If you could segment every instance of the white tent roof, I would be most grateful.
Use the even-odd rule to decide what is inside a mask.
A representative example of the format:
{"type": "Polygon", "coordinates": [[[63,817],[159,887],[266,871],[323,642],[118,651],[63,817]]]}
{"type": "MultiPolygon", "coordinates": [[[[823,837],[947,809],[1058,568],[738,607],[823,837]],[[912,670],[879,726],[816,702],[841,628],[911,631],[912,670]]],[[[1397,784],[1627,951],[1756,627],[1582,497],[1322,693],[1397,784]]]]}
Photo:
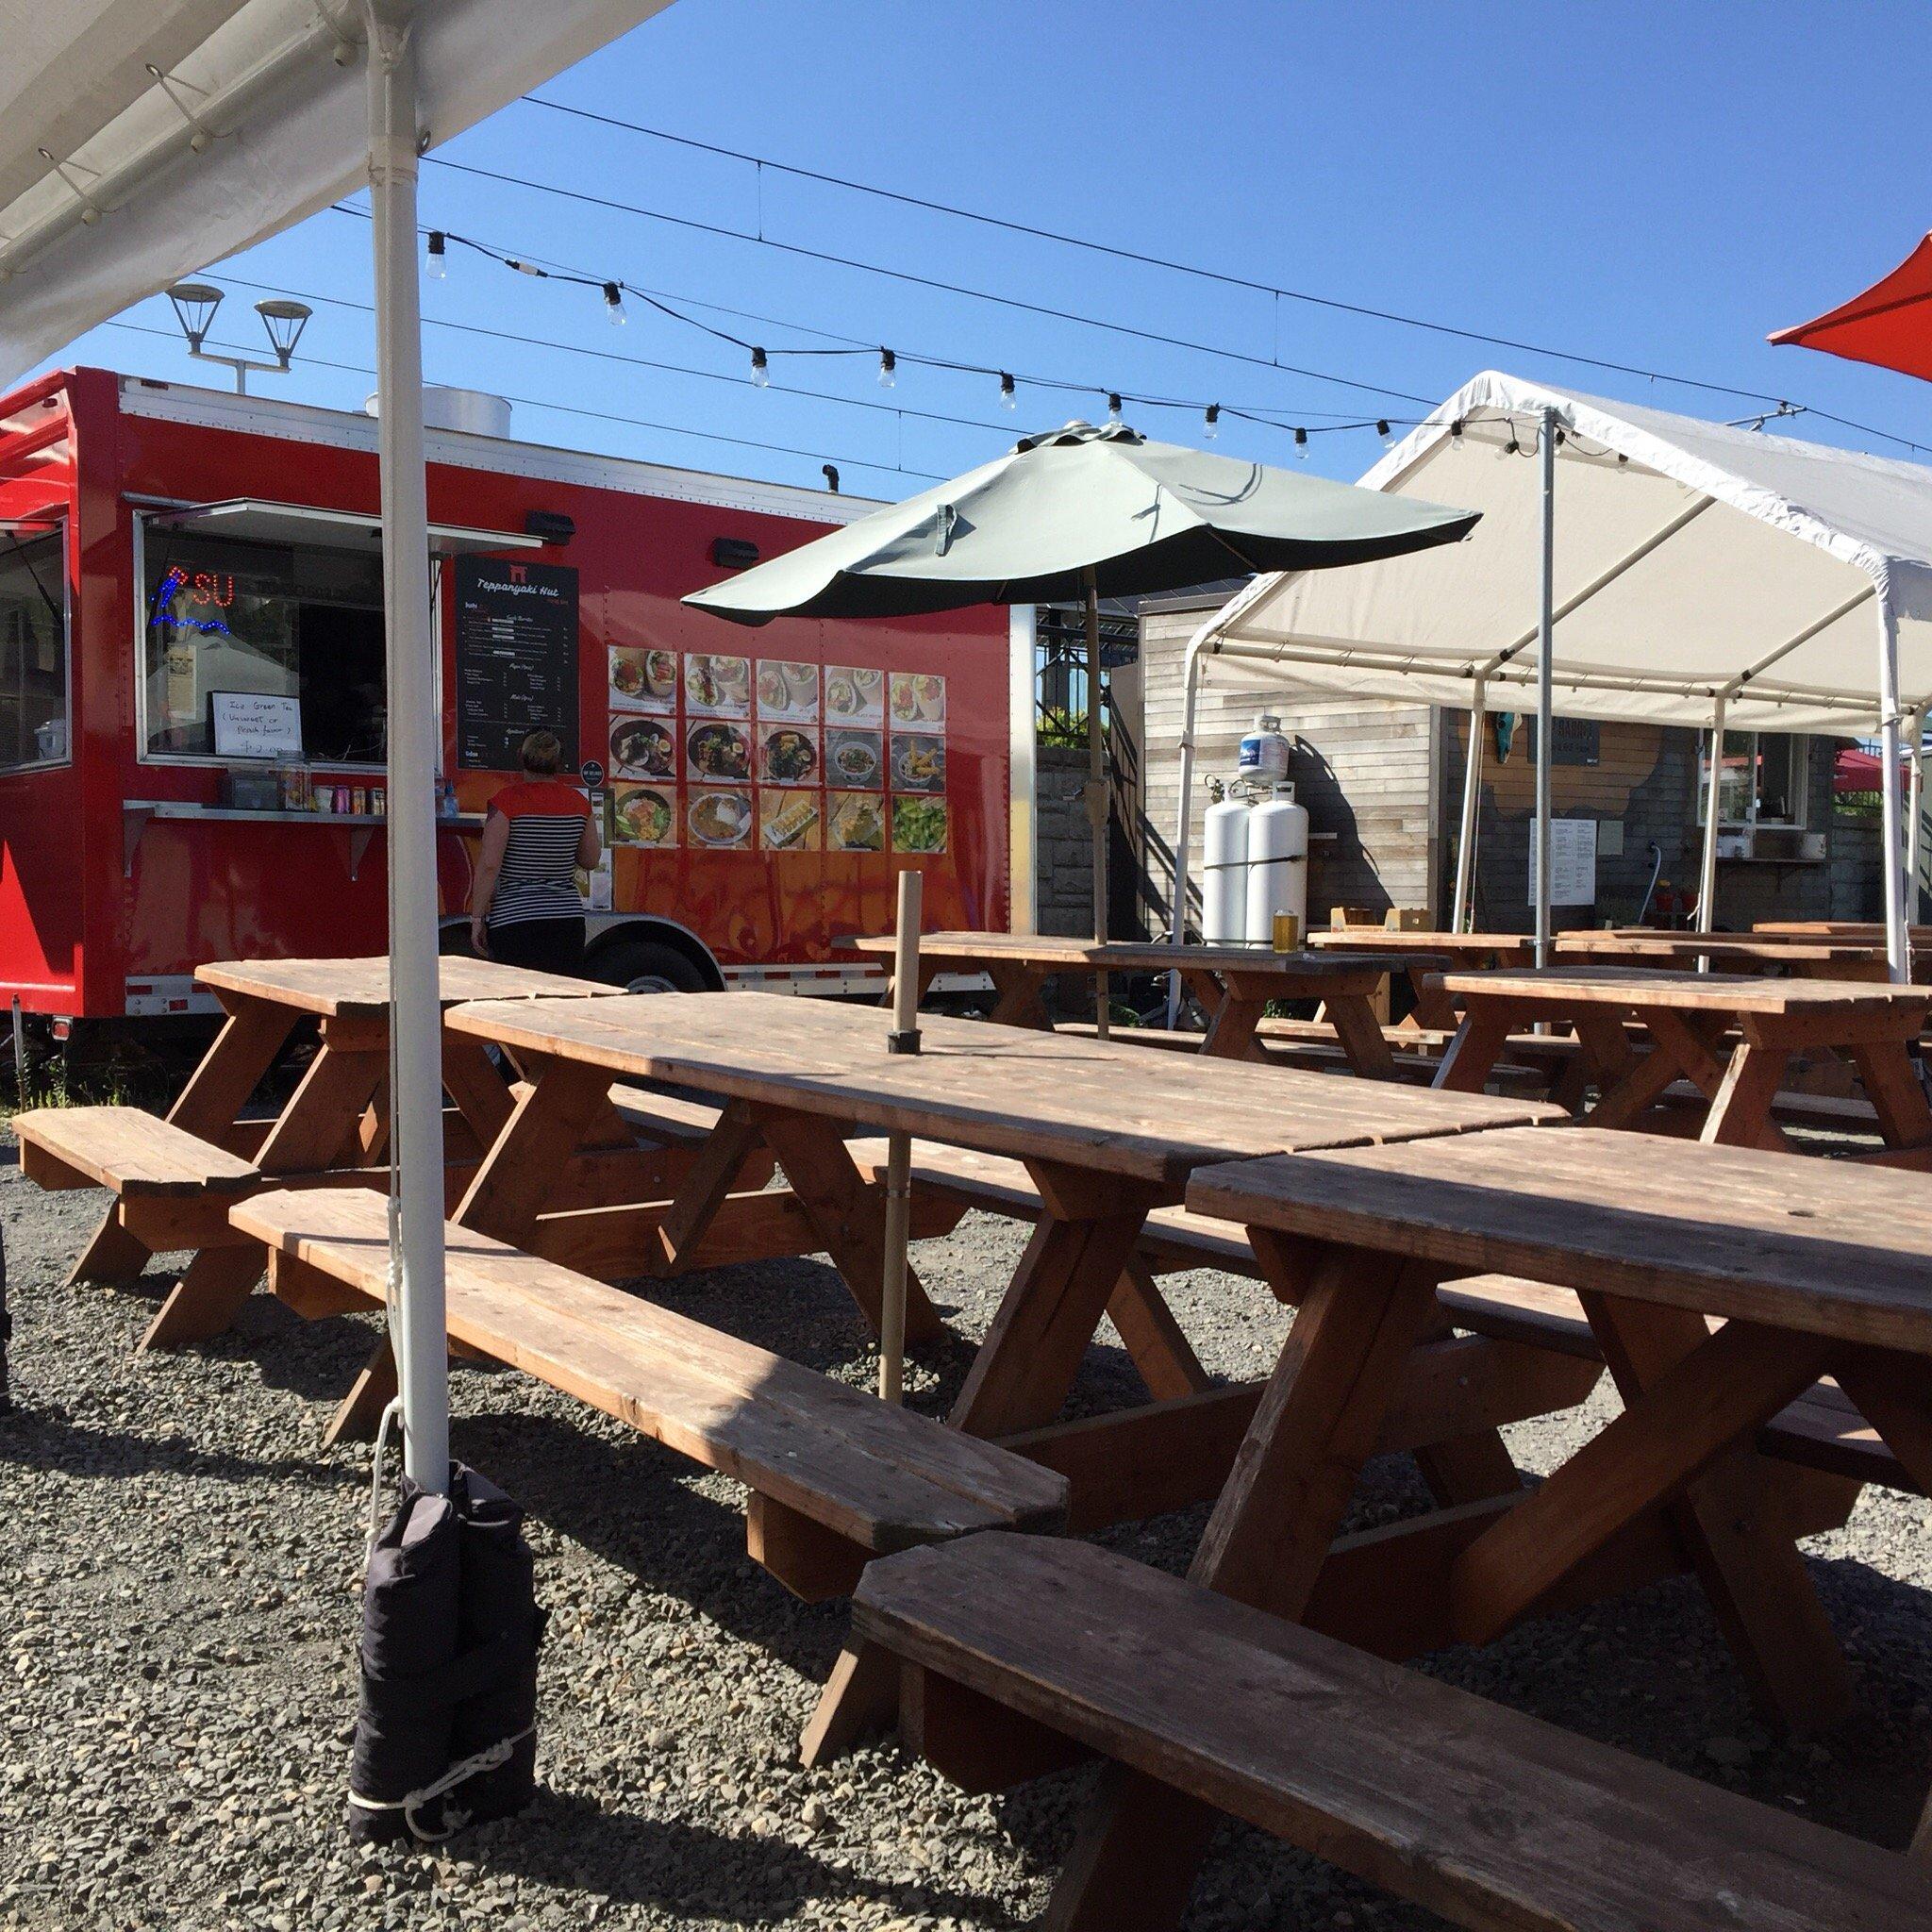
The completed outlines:
{"type": "MultiPolygon", "coordinates": [[[[364,4],[356,0],[0,0],[0,391],[89,327],[179,278],[295,223],[368,181],[364,4]]],[[[670,0],[439,0],[415,11],[422,121],[438,145],[668,5],[670,0]]]]}
{"type": "Polygon", "coordinates": [[[1897,625],[1902,710],[1932,704],[1932,469],[1569,392],[1486,371],[1448,400],[1362,478],[1365,485],[1481,510],[1484,518],[1461,544],[1346,570],[1261,577],[1206,626],[1200,649],[1203,682],[1278,682],[1319,692],[1471,706],[1476,675],[1487,671],[1491,708],[1534,707],[1541,536],[1537,414],[1552,407],[1563,430],[1556,480],[1555,704],[1564,715],[1707,725],[1721,693],[1732,726],[1866,734],[1877,728],[1881,625],[1887,612],[1897,625]]]}

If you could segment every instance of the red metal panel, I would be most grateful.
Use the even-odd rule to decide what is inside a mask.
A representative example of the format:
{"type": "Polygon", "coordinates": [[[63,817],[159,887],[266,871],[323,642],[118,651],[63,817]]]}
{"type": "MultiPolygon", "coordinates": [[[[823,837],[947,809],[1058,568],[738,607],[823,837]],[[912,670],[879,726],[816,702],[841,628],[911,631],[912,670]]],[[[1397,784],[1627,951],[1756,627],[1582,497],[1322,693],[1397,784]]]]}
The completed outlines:
{"type": "MultiPolygon", "coordinates": [[[[247,495],[374,514],[378,491],[374,452],[119,411],[117,377],[82,370],[69,379],[78,477],[71,498],[75,766],[0,780],[0,998],[16,988],[32,1009],[101,1016],[122,1013],[127,976],[186,974],[209,958],[379,952],[385,930],[384,840],[377,831],[351,874],[351,831],[341,825],[159,821],[146,826],[126,879],[121,859],[126,800],[217,801],[215,769],[142,763],[136,736],[137,609],[130,495],[197,501],[247,495]]],[[[720,575],[708,557],[717,537],[749,539],[768,557],[806,540],[821,527],[798,519],[530,476],[431,464],[428,491],[433,521],[518,530],[530,508],[561,511],[576,524],[573,542],[536,554],[580,573],[580,741],[584,757],[608,758],[607,648],[632,645],[939,674],[947,677],[949,850],[941,856],[620,849],[614,863],[614,909],[659,914],[695,931],[724,965],[823,962],[836,935],[890,926],[896,868],[913,862],[926,871],[926,922],[937,927],[999,927],[1008,924],[1007,617],[1002,609],[870,625],[783,620],[753,632],[683,608],[677,598],[720,575]]],[[[462,907],[470,874],[465,841],[445,834],[441,857],[445,910],[462,907]]],[[[464,808],[482,808],[503,775],[458,774],[464,808]]],[[[442,598],[444,691],[454,688],[453,599],[442,598]]],[[[454,764],[454,719],[445,704],[445,762],[454,764]]]]}

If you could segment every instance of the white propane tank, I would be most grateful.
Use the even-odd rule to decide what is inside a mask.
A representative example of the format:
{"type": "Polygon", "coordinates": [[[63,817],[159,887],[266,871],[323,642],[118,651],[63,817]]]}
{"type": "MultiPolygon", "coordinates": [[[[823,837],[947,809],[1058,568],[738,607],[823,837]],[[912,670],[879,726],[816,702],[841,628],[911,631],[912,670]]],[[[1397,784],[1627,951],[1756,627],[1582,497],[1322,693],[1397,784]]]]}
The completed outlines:
{"type": "Polygon", "coordinates": [[[1267,944],[1272,939],[1275,915],[1293,914],[1302,932],[1307,931],[1309,814],[1295,802],[1293,786],[1277,783],[1270,797],[1253,807],[1248,818],[1244,923],[1246,935],[1253,943],[1267,944]]]}
{"type": "Polygon", "coordinates": [[[1244,799],[1223,795],[1217,781],[1210,786],[1214,800],[1208,808],[1204,819],[1203,939],[1208,944],[1242,944],[1244,938],[1250,808],[1244,799]]]}
{"type": "Polygon", "coordinates": [[[1263,786],[1276,786],[1287,779],[1290,766],[1290,743],[1280,729],[1280,719],[1272,713],[1257,716],[1253,729],[1241,739],[1239,749],[1237,774],[1238,780],[1263,786]]]}

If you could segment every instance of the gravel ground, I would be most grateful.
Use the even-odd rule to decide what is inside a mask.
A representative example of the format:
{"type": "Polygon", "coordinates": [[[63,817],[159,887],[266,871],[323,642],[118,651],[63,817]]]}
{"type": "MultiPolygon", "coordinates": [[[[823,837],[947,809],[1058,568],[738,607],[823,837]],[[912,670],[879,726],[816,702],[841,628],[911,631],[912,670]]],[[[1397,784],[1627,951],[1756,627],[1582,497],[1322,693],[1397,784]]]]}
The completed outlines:
{"type": "MultiPolygon", "coordinates": [[[[42,1194],[6,1166],[0,1194],[16,1323],[12,1377],[21,1412],[0,1422],[0,1498],[10,1531],[0,1553],[0,1928],[256,1928],[923,1926],[956,1932],[1024,1924],[1040,1912],[1089,1781],[1075,1772],[997,1797],[961,1797],[888,1742],[815,1774],[795,1767],[794,1745],[844,1628],[841,1607],[801,1607],[745,1559],[737,1491],[565,1398],[507,1373],[455,1372],[455,1450],[528,1506],[551,1630],[542,1668],[541,1800],[531,1815],[455,1840],[442,1854],[354,1850],[341,1825],[370,1461],[365,1448],[317,1449],[322,1422],[371,1346],[373,1323],[355,1317],[305,1325],[260,1295],[231,1338],[178,1357],[136,1357],[132,1347],[167,1278],[158,1265],[140,1293],[61,1287],[100,1197],[42,1194]]],[[[1925,1502],[1869,1491],[1846,1529],[1807,1546],[1812,1572],[1855,1665],[1858,1710],[1842,1731],[1804,1744],[1774,1739],[1754,1718],[1700,1593],[1675,1582],[1428,1662],[1442,1676],[1594,1736],[1894,1846],[1907,1840],[1927,1783],[1932,1668],[1925,1502]]],[[[1227,1827],[1196,1893],[1191,1927],[1425,1928],[1440,1924],[1255,1832],[1227,1827]]],[[[694,1277],[668,1291],[678,1307],[828,1372],[863,1382],[871,1367],[849,1300],[827,1266],[808,1260],[694,1277]]],[[[1217,1374],[1251,1376],[1272,1361],[1287,1319],[1254,1284],[1203,1272],[1174,1283],[1180,1318],[1217,1374]]],[[[922,1273],[960,1335],[981,1334],[1022,1241],[1013,1225],[975,1217],[917,1253],[922,1273]]],[[[1364,1526],[1427,1507],[1412,1464],[1393,1457],[1369,1470],[1355,1519],[1364,1526]]],[[[1607,1410],[1601,1393],[1590,1409],[1509,1432],[1520,1462],[1546,1471],[1607,1410]]],[[[1193,1512],[1122,1533],[1122,1548],[1181,1568],[1203,1519],[1193,1512]]],[[[1118,1349],[1095,1350],[1078,1399],[1101,1407],[1136,1387],[1118,1349]]],[[[964,1370],[965,1345],[914,1378],[913,1400],[936,1413],[964,1370]]]]}

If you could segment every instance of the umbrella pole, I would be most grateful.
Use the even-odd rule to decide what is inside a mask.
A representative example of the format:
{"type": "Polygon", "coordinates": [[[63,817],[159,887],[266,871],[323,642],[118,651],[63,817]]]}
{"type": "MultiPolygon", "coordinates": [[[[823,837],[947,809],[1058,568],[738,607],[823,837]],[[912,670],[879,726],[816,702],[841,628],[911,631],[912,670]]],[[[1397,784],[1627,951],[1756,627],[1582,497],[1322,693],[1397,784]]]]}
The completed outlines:
{"type": "MultiPolygon", "coordinates": [[[[879,1395],[894,1405],[902,1401],[910,1186],[910,1135],[895,1131],[889,1136],[880,1333],[879,1395]]],[[[923,874],[909,868],[899,874],[894,964],[892,1025],[887,1047],[891,1053],[917,1054],[921,1048],[918,1023],[919,941],[922,920],[923,874]]]]}
{"type": "Polygon", "coordinates": [[[1904,809],[1901,792],[1901,727],[1896,616],[1888,601],[1881,595],[1877,605],[1880,626],[1881,779],[1882,848],[1885,861],[1884,898],[1890,975],[1894,983],[1907,983],[1910,977],[1904,809]]]}
{"type": "Polygon", "coordinates": [[[1487,715],[1485,677],[1476,676],[1470,717],[1451,926],[1458,934],[1467,928],[1474,878],[1474,849],[1484,757],[1484,732],[1487,715]]]}
{"type": "MultiPolygon", "coordinates": [[[[1085,572],[1086,662],[1088,690],[1089,771],[1085,799],[1091,832],[1094,940],[1104,944],[1108,937],[1109,921],[1108,874],[1109,802],[1105,769],[1097,575],[1091,565],[1085,572]]],[[[1108,1036],[1109,977],[1104,970],[1096,974],[1096,1034],[1103,1039],[1108,1036]]]]}
{"type": "MultiPolygon", "coordinates": [[[[1698,932],[1713,931],[1717,889],[1717,861],[1722,795],[1722,779],[1726,707],[1726,698],[1721,692],[1714,702],[1706,805],[1706,821],[1701,857],[1696,924],[1698,932]]],[[[1708,958],[1699,960],[1699,971],[1708,971],[1708,958]]]]}
{"type": "Polygon", "coordinates": [[[1539,633],[1537,768],[1535,777],[1535,963],[1539,968],[1550,965],[1552,935],[1550,866],[1552,839],[1553,695],[1553,648],[1555,589],[1555,507],[1557,411],[1546,407],[1541,413],[1541,601],[1539,633]]]}
{"type": "Polygon", "coordinates": [[[445,1494],[449,1485],[447,1359],[443,1262],[443,1159],[434,783],[441,737],[429,596],[419,291],[416,259],[417,111],[416,65],[409,9],[371,0],[370,170],[377,316],[379,454],[389,714],[391,1074],[394,1101],[395,1208],[391,1217],[392,1325],[404,1417],[406,1472],[425,1492],[445,1494]]]}
{"type": "Polygon", "coordinates": [[[1924,761],[1924,745],[1927,711],[1923,708],[1913,714],[1910,722],[1911,737],[1908,748],[1909,778],[1907,802],[1907,923],[1908,939],[1910,926],[1917,923],[1922,876],[1924,761]]]}

